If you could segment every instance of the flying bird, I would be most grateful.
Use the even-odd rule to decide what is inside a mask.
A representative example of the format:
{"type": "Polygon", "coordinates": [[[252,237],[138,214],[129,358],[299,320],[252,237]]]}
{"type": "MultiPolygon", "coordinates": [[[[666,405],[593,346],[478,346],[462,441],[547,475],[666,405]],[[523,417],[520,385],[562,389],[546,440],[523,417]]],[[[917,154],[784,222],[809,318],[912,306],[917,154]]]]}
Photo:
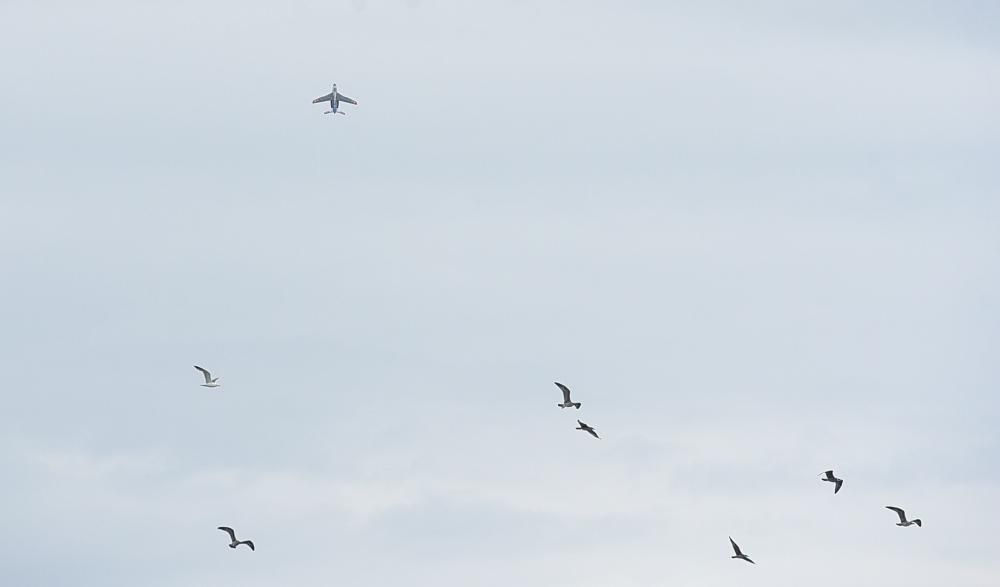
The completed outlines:
{"type": "Polygon", "coordinates": [[[579,426],[575,429],[579,430],[583,430],[587,432],[596,438],[600,439],[595,429],[589,425],[586,424],[579,420],[578,421],[579,426]]]}
{"type": "Polygon", "coordinates": [[[194,368],[202,373],[205,379],[205,383],[200,386],[212,388],[222,386],[218,381],[219,377],[213,378],[209,371],[199,366],[195,365],[194,368]]]}
{"type": "Polygon", "coordinates": [[[556,386],[560,388],[562,392],[564,401],[560,404],[556,404],[561,408],[574,407],[578,410],[582,404],[578,402],[575,403],[571,401],[570,396],[570,389],[566,386],[558,382],[554,382],[556,386]]]}
{"type": "Polygon", "coordinates": [[[253,552],[255,549],[253,542],[249,540],[239,541],[236,538],[235,533],[233,529],[229,527],[218,527],[218,529],[223,531],[227,533],[231,538],[231,542],[229,545],[230,548],[235,549],[240,545],[243,544],[247,545],[253,552]]]}
{"type": "Polygon", "coordinates": [[[900,522],[896,524],[897,526],[906,527],[916,524],[918,527],[922,527],[922,523],[920,519],[907,520],[903,509],[893,506],[886,506],[886,508],[891,510],[897,513],[899,517],[900,522]]]}
{"type": "Polygon", "coordinates": [[[822,474],[826,477],[821,481],[831,482],[835,483],[834,490],[835,494],[839,492],[843,483],[843,480],[835,477],[832,470],[828,470],[822,474]]]}
{"type": "Polygon", "coordinates": [[[740,558],[746,561],[752,565],[758,564],[751,560],[748,556],[743,553],[738,544],[734,541],[732,535],[729,538],[729,543],[733,545],[733,550],[736,554],[728,558],[740,558]]]}

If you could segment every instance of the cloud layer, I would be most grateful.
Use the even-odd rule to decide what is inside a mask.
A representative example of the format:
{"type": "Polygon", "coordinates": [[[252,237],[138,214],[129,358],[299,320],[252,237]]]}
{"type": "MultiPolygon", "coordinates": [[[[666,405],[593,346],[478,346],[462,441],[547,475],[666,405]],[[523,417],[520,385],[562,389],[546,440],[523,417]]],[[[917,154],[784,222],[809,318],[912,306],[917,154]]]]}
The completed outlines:
{"type": "Polygon", "coordinates": [[[343,585],[776,585],[992,585],[1000,572],[989,538],[1000,518],[997,464],[998,223],[1000,59],[987,3],[842,3],[834,8],[773,1],[742,8],[720,3],[610,3],[306,2],[284,7],[262,2],[34,4],[0,3],[5,105],[0,111],[0,259],[6,278],[0,306],[6,397],[1,416],[4,579],[19,586],[343,585]],[[335,121],[308,103],[335,82],[361,104],[335,121]],[[897,528],[885,505],[899,505],[925,520],[924,528],[897,528]],[[226,549],[223,524],[256,541],[255,553],[226,549]],[[570,384],[581,411],[560,411],[554,379],[570,384]],[[222,376],[223,389],[202,389],[194,363],[222,376]],[[817,475],[832,466],[847,480],[838,496],[817,475]],[[729,534],[759,565],[729,560],[729,534]],[[574,430],[576,416],[599,428],[601,442],[574,430]]]}

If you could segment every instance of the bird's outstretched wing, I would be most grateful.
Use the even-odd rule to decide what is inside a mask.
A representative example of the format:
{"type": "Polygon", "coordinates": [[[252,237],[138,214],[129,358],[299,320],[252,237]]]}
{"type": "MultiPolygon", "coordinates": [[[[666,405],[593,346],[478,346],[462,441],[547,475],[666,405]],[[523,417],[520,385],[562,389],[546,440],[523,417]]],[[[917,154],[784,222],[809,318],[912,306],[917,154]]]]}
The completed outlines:
{"type": "Polygon", "coordinates": [[[555,385],[560,388],[563,394],[564,403],[570,403],[571,401],[570,396],[570,392],[569,388],[562,384],[558,382],[554,382],[555,385]]]}
{"type": "Polygon", "coordinates": [[[729,537],[729,539],[736,555],[739,556],[744,556],[739,547],[731,537],[729,537]]]}
{"type": "Polygon", "coordinates": [[[202,373],[205,379],[206,384],[207,383],[211,383],[212,381],[211,375],[209,371],[199,366],[195,365],[194,368],[202,373]]]}
{"type": "Polygon", "coordinates": [[[237,546],[241,544],[245,544],[246,545],[253,551],[255,550],[254,543],[250,540],[244,540],[246,541],[241,541],[237,543],[237,546]]]}
{"type": "Polygon", "coordinates": [[[832,470],[828,470],[823,473],[825,476],[826,480],[833,481],[834,479],[833,472],[832,470]]]}
{"type": "Polygon", "coordinates": [[[838,493],[841,488],[843,484],[843,480],[841,479],[836,479],[835,482],[835,489],[834,494],[838,493]]]}
{"type": "Polygon", "coordinates": [[[233,542],[237,541],[236,540],[235,533],[233,529],[229,527],[218,527],[218,529],[223,531],[227,533],[230,537],[233,542]]]}
{"type": "Polygon", "coordinates": [[[579,425],[577,429],[586,431],[594,437],[600,439],[599,435],[597,434],[595,429],[591,426],[586,424],[579,420],[577,420],[579,425]]]}
{"type": "Polygon", "coordinates": [[[905,513],[903,509],[897,507],[891,506],[886,506],[886,508],[891,510],[897,513],[900,519],[900,523],[906,522],[905,513]]]}

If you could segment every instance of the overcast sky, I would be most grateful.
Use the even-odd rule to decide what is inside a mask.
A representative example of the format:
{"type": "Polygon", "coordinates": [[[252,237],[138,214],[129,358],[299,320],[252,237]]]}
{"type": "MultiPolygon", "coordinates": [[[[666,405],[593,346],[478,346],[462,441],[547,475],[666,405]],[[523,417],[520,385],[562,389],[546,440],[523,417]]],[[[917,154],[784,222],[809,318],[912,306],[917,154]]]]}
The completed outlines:
{"type": "Polygon", "coordinates": [[[170,2],[0,0],[0,367],[0,583],[21,587],[341,586],[490,587],[767,586],[995,586],[1000,569],[993,536],[1000,521],[1000,309],[1000,50],[997,3],[982,1],[713,2],[183,1],[170,2]],[[309,102],[333,84],[360,103],[335,118],[309,102]],[[219,525],[232,525],[258,549],[230,551],[219,525]],[[555,380],[570,385],[582,410],[561,410],[555,380]],[[898,528],[888,504],[925,520],[924,528],[898,528]],[[847,481],[838,496],[817,475],[831,466],[847,481]],[[224,387],[204,389],[194,363],[214,370],[224,387]],[[758,564],[730,560],[730,534],[758,564]],[[576,416],[599,429],[600,442],[574,429],[576,416]]]}

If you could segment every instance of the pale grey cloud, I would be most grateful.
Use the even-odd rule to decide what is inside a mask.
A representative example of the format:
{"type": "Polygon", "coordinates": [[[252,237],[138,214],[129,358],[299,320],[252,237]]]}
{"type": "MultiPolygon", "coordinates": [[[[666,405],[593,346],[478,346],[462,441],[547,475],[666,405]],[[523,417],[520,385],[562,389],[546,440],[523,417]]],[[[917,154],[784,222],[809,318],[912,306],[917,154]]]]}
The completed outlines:
{"type": "Polygon", "coordinates": [[[0,3],[3,105],[0,109],[0,262],[6,271],[0,307],[6,395],[1,417],[4,579],[16,585],[475,585],[835,585],[992,585],[999,571],[988,540],[999,519],[995,417],[998,275],[998,52],[988,3],[651,3],[304,2],[282,7],[261,2],[40,4],[0,3]],[[308,102],[335,81],[361,104],[332,121],[308,102]],[[216,526],[225,522],[258,543],[257,553],[230,552],[216,526]],[[569,383],[584,409],[561,412],[553,379],[569,383]],[[895,528],[890,502],[924,518],[924,529],[895,528]],[[836,499],[816,475],[832,465],[847,479],[836,499]],[[729,560],[728,534],[760,563],[754,568],[729,560]],[[222,375],[223,389],[203,390],[193,363],[222,375]],[[573,430],[575,416],[599,428],[601,442],[573,430]]]}

